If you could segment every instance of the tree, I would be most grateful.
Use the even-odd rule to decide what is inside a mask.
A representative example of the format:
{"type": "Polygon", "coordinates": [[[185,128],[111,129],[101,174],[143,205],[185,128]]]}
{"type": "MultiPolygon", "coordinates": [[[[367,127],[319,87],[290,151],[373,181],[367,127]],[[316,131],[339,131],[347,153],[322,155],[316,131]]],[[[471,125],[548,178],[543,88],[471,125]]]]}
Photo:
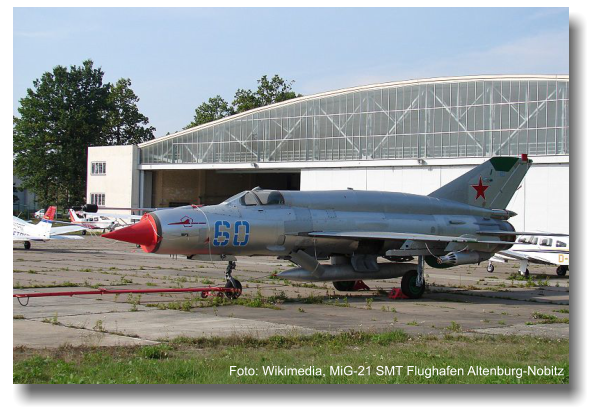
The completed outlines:
{"type": "Polygon", "coordinates": [[[18,196],[16,194],[17,192],[18,194],[19,190],[15,183],[13,183],[13,205],[18,203],[20,200],[18,196]]]}
{"type": "Polygon", "coordinates": [[[139,99],[130,87],[131,83],[131,79],[119,79],[115,85],[110,84],[110,93],[108,99],[109,106],[107,115],[106,134],[105,142],[109,145],[119,145],[136,144],[154,139],[153,131],[156,129],[153,126],[143,127],[149,124],[149,119],[140,113],[136,105],[139,99]]]}
{"type": "Polygon", "coordinates": [[[235,95],[235,97],[232,103],[235,108],[235,113],[239,113],[260,107],[262,103],[253,91],[245,89],[238,89],[235,95]]]}
{"type": "Polygon", "coordinates": [[[265,75],[258,80],[258,87],[255,92],[249,89],[238,89],[232,102],[231,106],[219,95],[210,99],[206,102],[202,103],[195,111],[194,119],[185,129],[193,127],[256,108],[280,102],[297,97],[302,96],[290,90],[294,81],[286,81],[277,75],[273,76],[271,80],[265,75]]]}
{"type": "Polygon", "coordinates": [[[34,191],[43,205],[53,204],[71,206],[85,200],[85,185],[87,170],[87,147],[138,142],[134,136],[140,134],[145,140],[153,127],[140,131],[135,129],[146,123],[148,119],[137,112],[137,98],[129,88],[130,80],[121,80],[114,86],[103,82],[103,71],[99,68],[94,68],[92,60],[86,60],[82,66],[55,67],[52,72],[47,72],[33,82],[33,88],[28,89],[26,97],[20,100],[19,117],[13,117],[13,133],[14,173],[22,179],[22,187],[34,191]]]}
{"type": "Polygon", "coordinates": [[[258,81],[258,87],[255,93],[250,90],[239,89],[236,93],[235,98],[232,103],[235,107],[235,114],[259,107],[281,102],[301,96],[292,91],[291,88],[294,82],[293,80],[288,82],[283,79],[278,75],[274,75],[269,82],[267,75],[263,75],[258,81]]]}
{"type": "Polygon", "coordinates": [[[28,89],[26,97],[21,99],[19,108],[20,118],[14,117],[13,137],[14,155],[14,171],[23,181],[22,186],[35,192],[45,206],[53,201],[69,203],[76,198],[85,197],[86,145],[102,145],[102,136],[106,106],[108,102],[109,86],[102,83],[103,72],[99,69],[94,69],[92,61],[85,61],[82,67],[71,66],[70,70],[61,66],[55,67],[52,73],[47,72],[33,82],[33,89],[28,89]]]}
{"type": "Polygon", "coordinates": [[[208,101],[203,103],[196,108],[194,119],[185,129],[191,128],[203,124],[210,122],[232,115],[234,110],[219,94],[215,97],[209,98],[208,101]]]}

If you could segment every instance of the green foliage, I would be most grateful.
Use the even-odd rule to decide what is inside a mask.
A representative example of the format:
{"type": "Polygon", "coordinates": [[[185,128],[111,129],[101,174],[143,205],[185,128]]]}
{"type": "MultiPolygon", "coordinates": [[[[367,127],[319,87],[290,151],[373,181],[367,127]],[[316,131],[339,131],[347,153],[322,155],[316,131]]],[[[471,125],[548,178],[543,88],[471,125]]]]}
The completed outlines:
{"type": "Polygon", "coordinates": [[[215,97],[209,98],[208,101],[203,103],[196,108],[194,119],[185,129],[190,128],[220,119],[234,114],[234,108],[227,103],[219,94],[215,97]]]}
{"type": "Polygon", "coordinates": [[[57,204],[65,207],[80,203],[85,197],[85,183],[87,171],[87,147],[94,146],[133,144],[153,138],[153,127],[143,128],[149,120],[137,111],[136,103],[138,99],[130,88],[130,79],[121,79],[114,85],[103,82],[104,72],[99,68],[94,68],[92,60],[85,60],[81,66],[56,66],[51,72],[47,72],[33,82],[33,88],[29,88],[25,97],[20,99],[19,117],[13,117],[13,133],[14,173],[24,181],[21,186],[36,193],[41,204],[57,204]]]}
{"type": "Polygon", "coordinates": [[[169,355],[168,351],[170,350],[170,346],[163,344],[159,345],[153,346],[147,346],[139,348],[138,353],[139,356],[144,359],[167,359],[169,355]]]}
{"type": "Polygon", "coordinates": [[[232,103],[235,108],[235,113],[239,113],[259,107],[281,102],[300,96],[291,90],[294,81],[286,81],[276,74],[269,80],[265,74],[258,81],[258,89],[254,92],[250,90],[240,89],[236,92],[235,97],[232,103]]]}
{"type": "Polygon", "coordinates": [[[459,332],[462,330],[461,325],[455,322],[456,321],[451,321],[451,325],[446,328],[449,330],[455,332],[459,332]]]}
{"type": "Polygon", "coordinates": [[[18,202],[19,200],[19,195],[18,197],[15,193],[19,191],[20,190],[16,187],[14,181],[12,184],[12,200],[13,204],[18,202]]]}
{"type": "Polygon", "coordinates": [[[471,337],[453,334],[442,337],[409,336],[400,331],[384,331],[379,333],[345,332],[330,334],[272,336],[266,339],[242,334],[225,337],[181,337],[160,345],[143,347],[69,347],[42,349],[15,348],[13,352],[13,383],[202,383],[206,384],[223,383],[332,383],[569,383],[569,341],[517,336],[471,337]],[[520,379],[512,375],[463,375],[451,376],[433,375],[429,378],[422,375],[375,375],[377,365],[393,366],[397,365],[427,367],[433,365],[467,369],[471,366],[518,368],[526,370],[528,366],[556,366],[563,369],[563,373],[539,376],[525,375],[520,379]],[[321,367],[325,376],[294,375],[282,376],[262,375],[262,366],[321,367]],[[371,375],[329,375],[329,366],[371,367],[371,375]],[[255,376],[230,376],[230,365],[254,367],[261,373],[255,376]]]}
{"type": "Polygon", "coordinates": [[[533,319],[537,319],[541,321],[537,323],[545,324],[564,323],[569,324],[569,318],[559,318],[554,315],[541,313],[536,311],[532,314],[533,319]]]}
{"type": "Polygon", "coordinates": [[[108,101],[108,112],[106,117],[105,134],[104,142],[109,145],[117,145],[136,144],[154,139],[153,131],[156,129],[152,126],[146,127],[149,123],[149,119],[139,112],[136,104],[139,100],[131,88],[131,80],[120,78],[115,85],[110,84],[110,91],[108,101]]]}
{"type": "Polygon", "coordinates": [[[269,80],[265,74],[258,81],[258,86],[255,92],[250,89],[238,89],[232,102],[231,105],[219,95],[211,98],[196,108],[193,121],[184,128],[186,129],[211,122],[229,116],[260,107],[280,102],[302,96],[290,90],[294,81],[286,81],[276,74],[269,80]]]}

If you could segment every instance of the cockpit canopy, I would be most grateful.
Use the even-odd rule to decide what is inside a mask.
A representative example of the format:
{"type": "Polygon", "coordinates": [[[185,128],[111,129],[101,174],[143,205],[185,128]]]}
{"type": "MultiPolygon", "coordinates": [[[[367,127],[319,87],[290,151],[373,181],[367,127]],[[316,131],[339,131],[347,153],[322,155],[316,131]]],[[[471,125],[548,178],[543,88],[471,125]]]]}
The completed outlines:
{"type": "Polygon", "coordinates": [[[223,204],[235,203],[237,200],[241,206],[246,206],[281,205],[285,205],[285,201],[283,196],[280,191],[274,190],[263,190],[258,187],[250,191],[245,191],[234,196],[224,201],[223,204]]]}

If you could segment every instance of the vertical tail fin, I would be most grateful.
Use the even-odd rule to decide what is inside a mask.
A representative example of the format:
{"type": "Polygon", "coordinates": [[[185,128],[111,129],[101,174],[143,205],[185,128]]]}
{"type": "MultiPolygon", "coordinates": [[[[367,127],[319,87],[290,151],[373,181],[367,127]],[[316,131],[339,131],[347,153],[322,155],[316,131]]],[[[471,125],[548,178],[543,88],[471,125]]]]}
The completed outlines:
{"type": "Polygon", "coordinates": [[[76,223],[80,221],[79,217],[77,215],[73,209],[69,209],[68,212],[69,212],[69,216],[70,220],[72,223],[76,223]]]}
{"type": "Polygon", "coordinates": [[[451,200],[479,207],[494,209],[505,209],[521,183],[532,163],[525,154],[521,158],[513,157],[494,157],[428,195],[432,197],[451,200]]]}
{"type": "Polygon", "coordinates": [[[39,237],[49,238],[51,233],[52,226],[52,222],[54,219],[57,208],[56,206],[50,206],[46,211],[42,219],[39,223],[35,225],[36,233],[39,237]]]}
{"type": "Polygon", "coordinates": [[[54,220],[57,208],[56,206],[51,206],[50,205],[44,214],[43,219],[43,220],[50,221],[54,220]]]}

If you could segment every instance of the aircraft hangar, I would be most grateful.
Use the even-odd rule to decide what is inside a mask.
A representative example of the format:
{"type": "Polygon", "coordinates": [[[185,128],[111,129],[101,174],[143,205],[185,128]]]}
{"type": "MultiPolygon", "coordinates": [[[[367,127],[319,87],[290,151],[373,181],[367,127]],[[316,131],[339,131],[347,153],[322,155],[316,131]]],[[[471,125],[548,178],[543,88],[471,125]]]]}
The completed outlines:
{"type": "Polygon", "coordinates": [[[517,230],[533,230],[569,233],[569,75],[502,75],[440,78],[402,81],[349,88],[302,97],[249,111],[133,146],[91,147],[88,152],[87,198],[90,202],[112,207],[169,207],[190,204],[215,204],[240,191],[258,186],[271,189],[314,190],[347,189],[399,191],[426,195],[493,156],[517,156],[526,153],[535,163],[508,207],[519,214],[510,220],[517,230]]]}

